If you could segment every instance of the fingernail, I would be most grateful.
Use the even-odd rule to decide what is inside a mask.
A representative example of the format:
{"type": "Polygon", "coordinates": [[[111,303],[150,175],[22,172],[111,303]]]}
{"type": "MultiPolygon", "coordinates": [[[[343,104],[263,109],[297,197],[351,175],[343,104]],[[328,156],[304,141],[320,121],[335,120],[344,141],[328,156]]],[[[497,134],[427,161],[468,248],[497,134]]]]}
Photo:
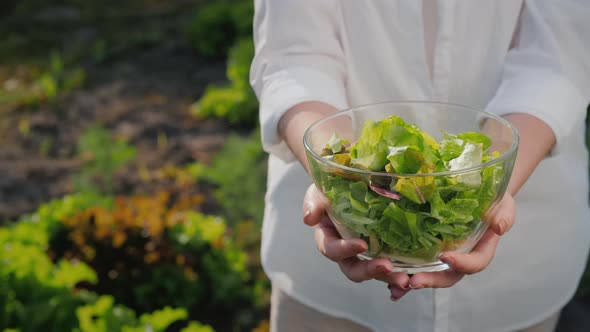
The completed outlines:
{"type": "MultiPolygon", "coordinates": [[[[408,291],[410,288],[410,284],[408,279],[408,282],[402,285],[400,285],[400,288],[405,291],[408,291]]],[[[390,284],[389,286],[388,284],[388,288],[391,290],[394,286],[390,284]]]]}
{"type": "MultiPolygon", "coordinates": [[[[365,251],[365,250],[364,246],[363,246],[359,244],[353,244],[353,250],[358,253],[361,253],[365,251]]],[[[383,266],[380,266],[377,268],[381,267],[383,266]]]]}
{"type": "Polygon", "coordinates": [[[419,289],[424,288],[424,285],[420,284],[412,285],[410,282],[409,288],[412,289],[419,289]]]}
{"type": "Polygon", "coordinates": [[[391,301],[397,302],[398,301],[402,298],[400,297],[396,297],[392,295],[390,297],[391,301]]]}
{"type": "Polygon", "coordinates": [[[391,272],[391,270],[387,268],[387,267],[383,265],[379,265],[378,267],[377,265],[377,269],[378,273],[382,274],[386,274],[390,272],[391,272]]]}

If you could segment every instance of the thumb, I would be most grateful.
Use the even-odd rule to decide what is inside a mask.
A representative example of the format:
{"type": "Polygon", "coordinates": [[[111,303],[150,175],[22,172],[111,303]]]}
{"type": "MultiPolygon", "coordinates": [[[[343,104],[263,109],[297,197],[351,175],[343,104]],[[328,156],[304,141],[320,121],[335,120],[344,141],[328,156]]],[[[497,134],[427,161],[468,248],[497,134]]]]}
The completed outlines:
{"type": "Polygon", "coordinates": [[[314,226],[320,223],[321,219],[325,214],[325,205],[324,198],[315,185],[311,184],[308,188],[304,197],[303,206],[303,220],[306,225],[310,226],[314,226]]]}

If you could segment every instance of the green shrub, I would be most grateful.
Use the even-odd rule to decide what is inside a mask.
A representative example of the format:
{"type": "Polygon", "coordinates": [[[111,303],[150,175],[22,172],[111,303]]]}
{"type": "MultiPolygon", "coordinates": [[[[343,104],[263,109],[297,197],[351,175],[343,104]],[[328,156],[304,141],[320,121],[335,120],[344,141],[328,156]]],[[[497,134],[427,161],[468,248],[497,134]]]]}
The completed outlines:
{"type": "Polygon", "coordinates": [[[213,2],[199,8],[198,9],[188,29],[188,34],[194,48],[202,55],[208,57],[221,57],[225,56],[230,48],[239,37],[247,37],[252,35],[252,21],[254,10],[253,5],[253,1],[245,0],[235,1],[228,0],[213,2]]]}
{"type": "MultiPolygon", "coordinates": [[[[142,314],[138,320],[133,310],[121,305],[115,305],[112,296],[97,296],[90,292],[76,290],[77,285],[82,282],[97,283],[96,273],[83,263],[72,263],[62,260],[54,265],[44,251],[35,246],[14,242],[0,245],[0,256],[2,260],[0,264],[0,329],[18,328],[19,331],[59,331],[104,332],[164,331],[171,324],[177,321],[186,319],[188,315],[186,309],[173,309],[165,307],[150,314],[142,314]]],[[[213,331],[210,327],[191,322],[193,328],[199,327],[204,331],[213,331]]]]}
{"type": "Polygon", "coordinates": [[[78,154],[85,162],[81,172],[73,176],[75,190],[79,192],[104,192],[110,194],[114,193],[114,180],[115,174],[120,168],[128,163],[136,157],[136,149],[132,146],[128,145],[123,139],[117,139],[113,138],[109,131],[100,126],[95,126],[86,130],[79,139],[77,146],[78,150],[78,154]]]}
{"type": "MultiPolygon", "coordinates": [[[[124,306],[116,304],[112,296],[100,296],[94,303],[79,307],[76,311],[77,316],[80,322],[80,328],[73,330],[76,332],[143,332],[147,331],[158,332],[162,332],[167,331],[172,324],[186,319],[188,315],[186,310],[182,308],[175,309],[170,307],[164,307],[163,309],[141,315],[138,320],[134,311],[124,306]]],[[[180,331],[183,332],[198,331],[209,332],[215,332],[211,327],[202,325],[196,322],[190,322],[188,326],[180,331]]]]}
{"type": "Polygon", "coordinates": [[[96,274],[84,263],[72,263],[60,258],[55,265],[46,253],[51,237],[61,229],[60,220],[70,217],[87,207],[100,205],[108,207],[111,203],[110,199],[90,194],[77,194],[44,204],[32,215],[23,217],[19,222],[0,228],[0,300],[0,328],[18,328],[22,331],[71,331],[77,324],[75,308],[91,301],[91,296],[86,292],[75,292],[74,288],[80,282],[95,283],[97,279],[96,274]]]}
{"type": "Polygon", "coordinates": [[[214,194],[217,202],[222,207],[223,213],[230,225],[234,226],[245,219],[255,220],[257,224],[261,223],[264,207],[264,194],[266,190],[266,155],[263,151],[258,132],[254,132],[246,138],[237,135],[229,136],[223,148],[214,158],[205,177],[217,185],[214,194]]]}
{"type": "Polygon", "coordinates": [[[49,61],[50,65],[49,70],[38,79],[37,83],[40,88],[40,98],[44,98],[50,101],[54,100],[58,97],[59,93],[66,92],[82,86],[86,78],[85,71],[79,67],[71,69],[67,69],[61,54],[59,53],[53,52],[50,57],[49,61]]]}
{"type": "Polygon", "coordinates": [[[50,249],[52,256],[78,260],[87,264],[96,272],[99,281],[94,285],[83,285],[90,291],[113,296],[115,301],[140,313],[149,312],[167,305],[185,308],[191,312],[191,318],[217,325],[224,321],[233,323],[232,328],[248,326],[254,323],[255,311],[259,309],[252,286],[258,283],[252,279],[262,277],[251,273],[247,254],[231,242],[225,222],[222,218],[204,215],[196,211],[205,198],[201,195],[185,197],[165,192],[151,196],[118,197],[109,209],[98,207],[91,207],[61,221],[64,227],[52,237],[50,249]]]}
{"type": "Polygon", "coordinates": [[[62,228],[61,220],[65,220],[86,209],[95,206],[103,207],[109,209],[112,205],[112,198],[107,196],[100,196],[96,194],[87,192],[66,196],[64,198],[51,201],[40,206],[35,213],[22,217],[20,221],[5,227],[0,227],[0,243],[10,243],[15,242],[27,245],[36,246],[43,250],[47,250],[50,239],[62,228]]]}
{"type": "Polygon", "coordinates": [[[232,84],[237,87],[245,89],[246,88],[250,89],[249,78],[250,66],[255,53],[254,44],[251,38],[241,39],[231,48],[228,58],[227,71],[227,76],[232,84]]]}
{"type": "Polygon", "coordinates": [[[75,308],[89,301],[84,293],[75,294],[73,287],[81,281],[96,282],[96,276],[90,268],[82,263],[71,263],[61,259],[58,264],[54,265],[44,251],[36,246],[14,242],[0,242],[0,295],[0,329],[9,328],[18,328],[22,331],[39,331],[43,330],[56,331],[70,331],[78,324],[75,315],[75,308]]]}
{"type": "Polygon", "coordinates": [[[199,324],[201,323],[194,322],[190,322],[187,327],[184,328],[180,331],[183,332],[214,332],[214,331],[210,326],[199,324]]]}
{"type": "Polygon", "coordinates": [[[236,27],[231,16],[231,6],[224,2],[218,2],[203,7],[198,10],[189,28],[189,36],[194,47],[201,55],[209,57],[220,57],[224,55],[234,41],[237,35],[236,27]]]}
{"type": "MultiPolygon", "coordinates": [[[[184,309],[190,319],[204,322],[223,330],[245,330],[255,327],[268,311],[270,285],[261,269],[258,255],[260,238],[259,229],[264,191],[265,157],[258,140],[258,132],[247,138],[232,136],[210,166],[197,163],[186,167],[187,176],[211,182],[216,185],[214,195],[232,221],[228,224],[222,217],[205,215],[198,212],[206,198],[201,194],[164,191],[151,196],[105,197],[91,191],[86,191],[44,204],[33,214],[8,227],[0,227],[0,257],[9,257],[4,261],[0,260],[0,329],[12,328],[27,331],[45,330],[52,331],[134,331],[157,330],[156,326],[148,325],[145,314],[169,306],[184,309]],[[235,190],[236,183],[243,187],[238,194],[235,190]]],[[[183,331],[211,332],[212,328],[192,322],[183,331]]],[[[172,330],[177,331],[188,318],[179,318],[172,330]]],[[[94,139],[85,146],[97,146],[100,139],[94,139]]]]}
{"type": "Polygon", "coordinates": [[[88,332],[111,331],[121,331],[124,326],[134,325],[137,323],[135,311],[120,305],[115,305],[113,297],[109,296],[101,296],[93,303],[78,307],[76,310],[76,315],[79,321],[79,328],[74,329],[74,332],[88,332]]]}
{"type": "MultiPolygon", "coordinates": [[[[248,308],[251,300],[244,298],[248,288],[245,254],[227,242],[225,225],[221,219],[184,210],[203,201],[203,196],[169,198],[169,194],[163,193],[151,198],[141,197],[112,199],[86,193],[74,195],[42,205],[37,212],[10,226],[0,227],[0,330],[13,329],[25,332],[42,330],[53,331],[107,332],[164,331],[174,322],[186,321],[189,308],[208,320],[223,307],[232,307],[232,301],[239,300],[248,308]],[[105,274],[121,268],[116,262],[126,255],[130,268],[137,264],[132,258],[139,258],[145,267],[140,274],[145,276],[144,283],[129,280],[116,286],[120,292],[131,294],[142,304],[137,315],[134,309],[115,303],[116,295],[98,296],[90,290],[104,290],[105,274]],[[173,309],[166,307],[172,303],[185,308],[173,309]],[[215,305],[209,309],[203,309],[203,304],[215,305]],[[89,259],[93,254],[99,255],[100,259],[89,259]],[[217,273],[224,273],[219,279],[217,273]]],[[[213,328],[192,322],[180,331],[212,332],[213,328]]],[[[220,319],[231,317],[232,310],[225,310],[220,319]]]]}
{"type": "Polygon", "coordinates": [[[251,37],[253,33],[254,2],[254,0],[234,0],[231,14],[239,37],[251,37]]]}
{"type": "Polygon", "coordinates": [[[13,90],[0,89],[0,105],[19,106],[23,105],[28,106],[35,106],[45,102],[55,102],[58,97],[64,94],[83,86],[86,79],[86,72],[82,67],[71,64],[67,64],[63,59],[61,53],[56,52],[52,52],[49,57],[43,60],[31,82],[13,90]]]}
{"type": "Polygon", "coordinates": [[[232,86],[220,87],[211,85],[206,88],[203,96],[192,108],[192,113],[199,118],[223,118],[233,125],[243,125],[251,128],[257,121],[257,100],[251,96],[249,91],[232,86]]]}
{"type": "Polygon", "coordinates": [[[254,47],[251,39],[242,39],[231,49],[228,60],[227,75],[230,82],[227,86],[223,86],[209,85],[200,100],[193,104],[191,113],[198,118],[222,118],[232,125],[250,127],[254,127],[258,121],[258,102],[254,93],[249,84],[249,72],[250,64],[254,55],[254,47]]]}

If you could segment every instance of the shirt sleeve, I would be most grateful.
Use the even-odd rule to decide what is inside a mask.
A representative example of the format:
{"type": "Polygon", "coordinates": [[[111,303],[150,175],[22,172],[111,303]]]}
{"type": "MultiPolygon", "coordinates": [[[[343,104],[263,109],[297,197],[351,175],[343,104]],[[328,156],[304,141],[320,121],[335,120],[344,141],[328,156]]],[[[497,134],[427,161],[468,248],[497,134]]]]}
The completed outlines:
{"type": "Polygon", "coordinates": [[[285,161],[291,161],[296,159],[278,134],[277,126],[280,119],[285,112],[297,104],[307,101],[320,101],[341,109],[346,107],[344,62],[338,29],[338,0],[255,0],[254,37],[256,53],[251,67],[250,76],[251,84],[260,102],[259,114],[263,149],[268,152],[277,156],[285,161]]]}
{"type": "Polygon", "coordinates": [[[510,50],[505,61],[503,76],[498,91],[488,106],[488,110],[499,115],[514,113],[526,113],[534,116],[545,122],[553,130],[557,143],[551,154],[559,153],[560,142],[571,133],[579,123],[584,121],[590,96],[590,0],[525,0],[520,19],[520,28],[516,47],[510,50]]]}

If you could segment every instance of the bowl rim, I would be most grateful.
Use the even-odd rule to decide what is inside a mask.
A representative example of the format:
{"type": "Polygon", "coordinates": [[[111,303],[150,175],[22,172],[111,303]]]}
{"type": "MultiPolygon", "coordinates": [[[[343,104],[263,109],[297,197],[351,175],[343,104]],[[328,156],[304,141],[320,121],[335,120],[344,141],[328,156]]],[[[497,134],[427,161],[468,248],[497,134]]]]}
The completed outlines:
{"type": "Polygon", "coordinates": [[[513,125],[505,119],[495,114],[466,105],[456,103],[414,100],[406,101],[393,101],[363,104],[341,110],[317,121],[308,127],[304,133],[303,142],[307,154],[311,154],[313,158],[325,164],[344,170],[364,175],[373,176],[401,178],[420,177],[436,177],[457,175],[461,175],[486,168],[504,161],[516,152],[518,148],[520,139],[519,133],[513,125]],[[342,165],[329,160],[317,154],[311,147],[309,143],[309,137],[313,129],[325,122],[348,113],[353,113],[363,108],[384,105],[408,105],[406,104],[421,105],[433,105],[450,106],[462,109],[471,112],[485,115],[499,122],[510,129],[513,133],[514,139],[510,148],[499,156],[479,165],[452,171],[438,172],[431,173],[409,174],[380,172],[365,170],[342,165]]]}

